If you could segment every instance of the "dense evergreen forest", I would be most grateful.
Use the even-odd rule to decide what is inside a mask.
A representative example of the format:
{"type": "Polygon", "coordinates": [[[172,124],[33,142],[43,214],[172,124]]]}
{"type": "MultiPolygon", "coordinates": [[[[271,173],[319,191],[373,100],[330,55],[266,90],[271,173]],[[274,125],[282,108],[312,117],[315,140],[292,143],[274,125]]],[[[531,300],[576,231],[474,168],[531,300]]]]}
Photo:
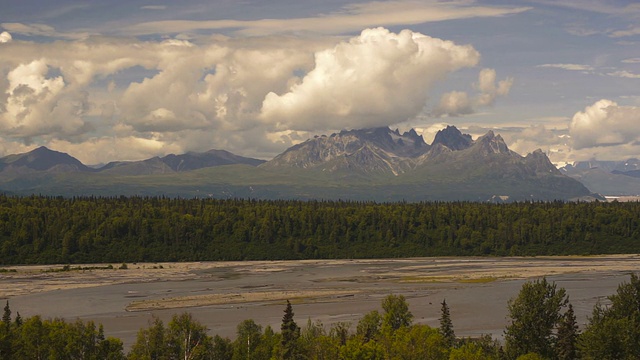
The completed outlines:
{"type": "Polygon", "coordinates": [[[595,305],[591,318],[581,333],[578,328],[572,306],[565,291],[543,278],[524,283],[518,295],[507,303],[509,322],[504,332],[505,339],[503,344],[486,335],[476,338],[458,338],[446,300],[441,301],[440,328],[414,323],[412,314],[404,296],[391,294],[383,299],[381,305],[382,311],[374,310],[364,315],[356,324],[338,323],[327,329],[320,321],[312,322],[310,318],[302,327],[296,322],[292,305],[287,300],[279,333],[268,325],[265,329],[250,318],[238,324],[235,340],[208,334],[208,329],[187,313],[175,314],[167,326],[155,316],[148,327],[139,330],[136,341],[126,355],[121,339],[105,336],[102,326],[78,320],[70,323],[62,319],[43,319],[38,315],[23,320],[18,314],[14,317],[7,301],[0,324],[0,358],[8,360],[17,359],[152,360],[205,359],[228,360],[385,360],[392,359],[415,360],[575,360],[615,360],[640,358],[640,278],[631,274],[631,281],[619,285],[616,293],[608,297],[611,306],[595,305]]]}
{"type": "Polygon", "coordinates": [[[89,197],[73,198],[33,196],[29,197],[0,196],[0,264],[34,264],[57,263],[231,260],[307,259],[318,258],[378,258],[385,257],[546,255],[629,253],[640,253],[640,203],[528,202],[501,204],[466,202],[383,203],[329,201],[275,201],[117,197],[111,198],[89,197]]]}

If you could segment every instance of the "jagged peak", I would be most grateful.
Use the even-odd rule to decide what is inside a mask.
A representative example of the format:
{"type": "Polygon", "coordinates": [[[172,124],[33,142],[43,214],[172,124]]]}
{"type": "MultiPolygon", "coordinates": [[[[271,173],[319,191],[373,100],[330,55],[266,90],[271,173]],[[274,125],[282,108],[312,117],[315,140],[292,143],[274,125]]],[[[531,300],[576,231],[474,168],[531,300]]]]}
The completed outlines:
{"type": "Polygon", "coordinates": [[[505,142],[501,135],[495,135],[494,130],[489,130],[486,134],[480,137],[476,140],[476,144],[489,153],[500,154],[510,154],[511,152],[505,142]]]}
{"type": "Polygon", "coordinates": [[[463,150],[469,147],[473,144],[473,140],[469,134],[463,134],[459,129],[454,126],[448,125],[447,127],[437,132],[432,145],[441,144],[453,150],[463,150]]]}
{"type": "Polygon", "coordinates": [[[546,156],[542,149],[539,148],[535,150],[527,155],[528,156],[539,156],[544,155],[546,156]]]}
{"type": "MultiPolygon", "coordinates": [[[[479,138],[478,139],[478,140],[483,139],[491,140],[496,137],[496,136],[493,130],[489,130],[487,133],[479,138]]],[[[501,136],[499,135],[497,136],[501,138],[501,136]]]]}

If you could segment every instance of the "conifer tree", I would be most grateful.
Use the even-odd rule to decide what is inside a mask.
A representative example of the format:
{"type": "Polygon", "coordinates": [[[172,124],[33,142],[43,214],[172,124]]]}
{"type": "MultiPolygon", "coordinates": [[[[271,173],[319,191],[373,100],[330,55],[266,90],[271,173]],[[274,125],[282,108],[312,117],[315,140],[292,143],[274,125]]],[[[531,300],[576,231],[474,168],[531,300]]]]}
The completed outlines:
{"type": "Polygon", "coordinates": [[[4,310],[2,318],[2,322],[4,327],[8,331],[10,330],[11,320],[11,312],[9,304],[9,301],[7,300],[4,310]]]}
{"type": "Polygon", "coordinates": [[[12,341],[11,334],[12,336],[11,327],[11,311],[9,305],[9,301],[7,301],[4,310],[2,318],[2,326],[0,329],[0,359],[10,359],[12,356],[12,351],[11,347],[12,341]]]}
{"type": "Polygon", "coordinates": [[[560,321],[557,332],[556,353],[559,360],[571,360],[577,358],[577,354],[576,343],[578,335],[578,328],[575,315],[571,304],[569,304],[567,310],[560,321]]]}
{"type": "Polygon", "coordinates": [[[297,340],[300,335],[300,329],[294,320],[294,313],[291,304],[287,299],[287,304],[285,309],[281,327],[282,343],[282,359],[296,359],[296,346],[297,340]]]}
{"type": "Polygon", "coordinates": [[[449,347],[453,347],[455,343],[456,339],[454,331],[452,322],[450,316],[450,311],[445,299],[441,304],[442,306],[441,310],[440,325],[440,332],[449,347]]]}

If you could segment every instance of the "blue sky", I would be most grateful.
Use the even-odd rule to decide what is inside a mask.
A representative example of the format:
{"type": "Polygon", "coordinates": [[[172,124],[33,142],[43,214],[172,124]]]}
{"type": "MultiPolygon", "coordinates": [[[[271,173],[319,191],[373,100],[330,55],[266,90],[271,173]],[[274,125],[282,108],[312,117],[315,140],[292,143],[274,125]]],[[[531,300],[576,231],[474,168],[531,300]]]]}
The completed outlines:
{"type": "Polygon", "coordinates": [[[503,135],[510,148],[524,155],[540,147],[557,164],[587,159],[620,160],[640,155],[640,3],[632,1],[547,0],[531,1],[290,1],[41,1],[5,1],[0,16],[0,155],[22,152],[41,145],[72,154],[86,163],[139,159],[171,153],[225,149],[241,155],[268,158],[313,135],[371,126],[414,127],[429,141],[444,124],[452,124],[477,137],[491,129],[503,135]]]}

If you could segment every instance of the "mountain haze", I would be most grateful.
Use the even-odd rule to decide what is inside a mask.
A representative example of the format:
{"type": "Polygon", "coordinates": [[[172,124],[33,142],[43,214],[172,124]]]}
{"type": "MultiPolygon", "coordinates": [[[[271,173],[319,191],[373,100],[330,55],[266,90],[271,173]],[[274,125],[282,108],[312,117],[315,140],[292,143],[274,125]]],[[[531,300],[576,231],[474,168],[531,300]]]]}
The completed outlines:
{"type": "Polygon", "coordinates": [[[600,161],[596,160],[586,161],[580,161],[567,165],[560,169],[562,173],[581,182],[594,191],[603,194],[614,196],[636,196],[640,195],[640,160],[633,158],[623,161],[600,161]]]}

